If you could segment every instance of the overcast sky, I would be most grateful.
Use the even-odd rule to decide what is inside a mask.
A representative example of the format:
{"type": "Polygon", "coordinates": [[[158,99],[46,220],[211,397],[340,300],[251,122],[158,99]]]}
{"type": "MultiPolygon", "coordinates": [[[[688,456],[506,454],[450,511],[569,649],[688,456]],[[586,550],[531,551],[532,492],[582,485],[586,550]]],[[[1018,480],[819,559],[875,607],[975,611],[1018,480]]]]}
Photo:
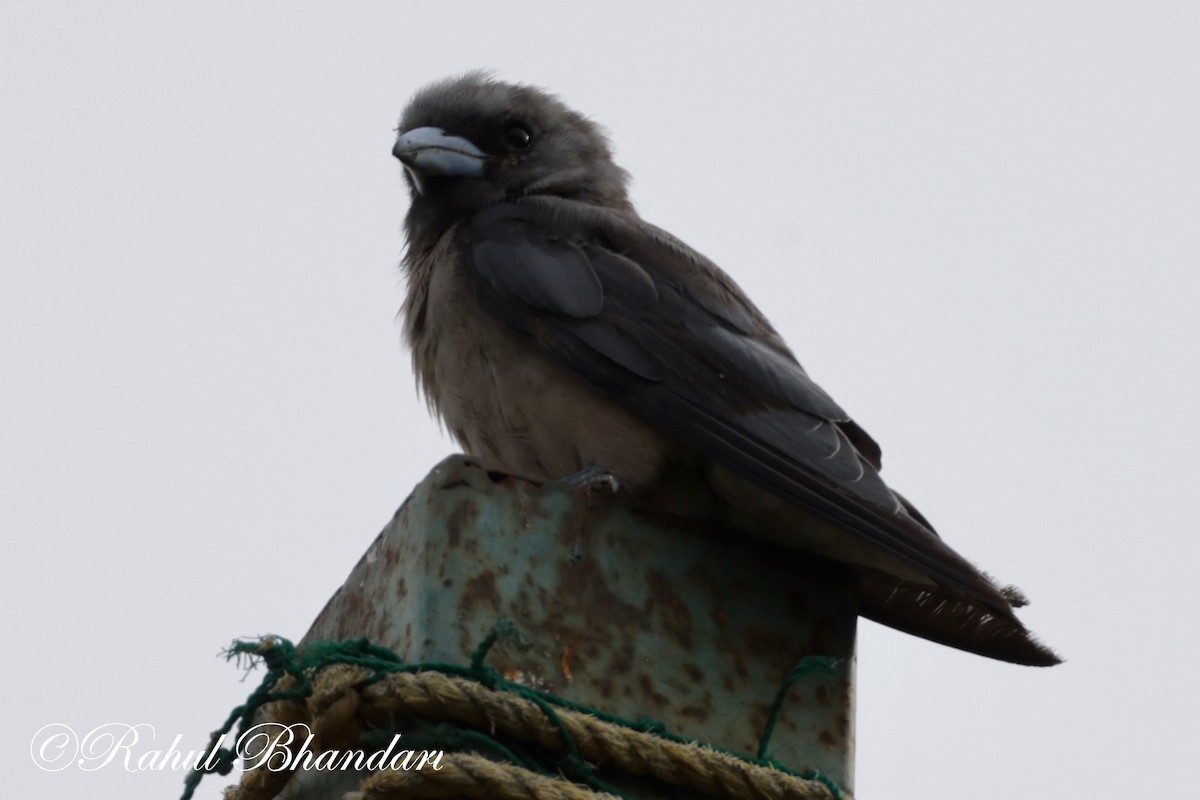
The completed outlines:
{"type": "MultiPolygon", "coordinates": [[[[257,682],[217,656],[232,638],[271,632],[298,638],[413,486],[453,447],[418,401],[397,322],[405,188],[389,149],[404,101],[425,82],[480,66],[550,89],[609,128],[641,213],[719,262],[765,310],[811,373],[884,447],[887,480],[914,500],[959,551],[1033,598],[1022,618],[1069,660],[1053,670],[1026,669],[966,655],[863,622],[860,629],[857,785],[859,798],[1189,796],[1199,740],[1196,615],[1197,277],[1200,258],[1200,9],[1195,3],[891,3],[699,4],[160,2],[5,2],[0,12],[0,514],[5,694],[0,756],[10,796],[178,797],[179,773],[39,772],[28,755],[32,734],[44,724],[152,723],[163,746],[179,733],[195,749],[257,682]]],[[[198,796],[213,800],[227,779],[208,777],[198,796]]]]}

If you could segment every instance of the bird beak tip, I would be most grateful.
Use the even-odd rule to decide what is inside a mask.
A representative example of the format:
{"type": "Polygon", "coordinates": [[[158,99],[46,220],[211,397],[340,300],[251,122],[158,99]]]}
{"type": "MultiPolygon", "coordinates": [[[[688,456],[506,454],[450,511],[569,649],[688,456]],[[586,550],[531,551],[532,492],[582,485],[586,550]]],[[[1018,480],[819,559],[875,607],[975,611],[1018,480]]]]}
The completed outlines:
{"type": "Polygon", "coordinates": [[[391,152],[410,172],[450,177],[483,177],[486,154],[470,141],[462,137],[453,136],[438,128],[424,127],[404,132],[398,137],[391,152]]]}

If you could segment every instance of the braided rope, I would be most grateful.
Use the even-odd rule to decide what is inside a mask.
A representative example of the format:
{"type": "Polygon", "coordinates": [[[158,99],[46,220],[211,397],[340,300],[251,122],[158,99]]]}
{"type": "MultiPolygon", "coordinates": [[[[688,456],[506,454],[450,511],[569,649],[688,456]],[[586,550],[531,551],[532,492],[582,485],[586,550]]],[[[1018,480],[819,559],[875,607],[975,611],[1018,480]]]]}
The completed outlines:
{"type": "MultiPolygon", "coordinates": [[[[353,746],[365,727],[393,727],[398,719],[413,718],[456,723],[560,753],[573,751],[588,762],[721,798],[769,800],[836,800],[836,794],[823,782],[807,780],[696,744],[678,742],[610,723],[582,712],[556,707],[549,716],[545,707],[525,697],[489,688],[477,682],[432,671],[390,673],[382,676],[362,665],[339,663],[323,667],[312,677],[312,692],[305,701],[303,713],[295,700],[278,701],[265,709],[273,718],[288,722],[311,721],[316,750],[353,746]]],[[[440,770],[381,770],[365,780],[355,800],[439,797],[493,798],[520,800],[597,800],[614,796],[563,779],[537,774],[514,764],[500,763],[476,756],[446,753],[440,770]]],[[[255,770],[244,773],[241,785],[228,791],[226,800],[262,800],[276,796],[290,774],[255,770]]]]}
{"type": "Polygon", "coordinates": [[[500,763],[475,755],[463,753],[446,755],[442,761],[440,771],[426,771],[381,770],[362,782],[362,791],[346,794],[343,800],[411,800],[415,798],[467,798],[485,800],[619,800],[615,795],[600,792],[559,779],[538,774],[513,765],[500,763]]]}

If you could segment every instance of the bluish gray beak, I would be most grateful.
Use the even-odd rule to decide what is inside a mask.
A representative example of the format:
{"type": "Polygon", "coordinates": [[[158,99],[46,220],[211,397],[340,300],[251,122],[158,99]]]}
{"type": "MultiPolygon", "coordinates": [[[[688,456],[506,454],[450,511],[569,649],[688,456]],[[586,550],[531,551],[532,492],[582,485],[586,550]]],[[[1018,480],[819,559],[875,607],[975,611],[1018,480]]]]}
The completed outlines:
{"type": "Polygon", "coordinates": [[[405,132],[397,140],[391,153],[406,166],[418,190],[422,191],[422,178],[436,176],[474,178],[483,177],[487,155],[467,139],[449,135],[441,129],[433,127],[422,127],[405,132]]]}

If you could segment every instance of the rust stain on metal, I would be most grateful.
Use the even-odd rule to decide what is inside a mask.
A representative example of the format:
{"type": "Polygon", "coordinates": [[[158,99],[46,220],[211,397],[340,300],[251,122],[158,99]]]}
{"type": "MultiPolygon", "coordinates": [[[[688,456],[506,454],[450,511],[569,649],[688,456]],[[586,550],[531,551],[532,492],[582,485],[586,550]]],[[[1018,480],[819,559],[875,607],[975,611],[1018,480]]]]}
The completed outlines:
{"type": "Polygon", "coordinates": [[[496,575],[492,570],[487,570],[466,581],[459,603],[460,608],[464,613],[474,609],[477,604],[481,603],[485,604],[493,611],[499,611],[501,607],[501,597],[497,588],[496,575]]]}
{"type": "Polygon", "coordinates": [[[647,606],[644,610],[648,617],[654,618],[657,605],[662,607],[662,614],[656,618],[659,624],[668,634],[673,636],[681,649],[685,651],[692,651],[694,626],[690,611],[685,604],[681,602],[673,590],[675,584],[658,569],[650,569],[647,574],[646,584],[650,591],[647,606]]]}
{"type": "MultiPolygon", "coordinates": [[[[768,705],[764,704],[754,703],[749,706],[748,712],[750,723],[750,729],[756,731],[762,731],[770,715],[770,709],[768,705]]],[[[786,722],[786,714],[781,718],[781,722],[786,722]]]]}
{"type": "Polygon", "coordinates": [[[344,605],[343,614],[353,618],[360,618],[363,614],[363,598],[357,593],[348,593],[343,599],[344,605]]]}
{"type": "Polygon", "coordinates": [[[611,626],[615,624],[623,627],[642,628],[645,624],[643,611],[628,603],[624,597],[614,592],[608,584],[606,572],[598,561],[591,559],[577,559],[573,561],[560,562],[558,570],[559,579],[556,588],[563,607],[575,609],[583,613],[586,627],[594,629],[595,625],[611,626]],[[589,599],[582,605],[576,600],[581,596],[589,599]]]}
{"type": "Polygon", "coordinates": [[[560,657],[560,669],[565,679],[570,683],[574,678],[571,664],[574,651],[570,643],[563,646],[560,657]]]}
{"type": "Polygon", "coordinates": [[[742,641],[742,650],[756,660],[763,657],[786,653],[790,650],[795,650],[795,643],[784,639],[776,629],[762,627],[755,625],[749,625],[744,631],[742,641]]]}
{"type": "Polygon", "coordinates": [[[627,643],[623,643],[613,654],[609,664],[609,673],[622,676],[629,674],[633,667],[634,654],[632,646],[627,643]]]}
{"type": "Polygon", "coordinates": [[[479,513],[478,505],[471,496],[464,496],[459,499],[445,524],[448,545],[453,548],[458,546],[462,538],[463,531],[473,524],[479,513]]]}
{"type": "Polygon", "coordinates": [[[657,691],[654,677],[648,673],[644,672],[638,675],[637,680],[638,684],[641,689],[644,696],[657,709],[668,709],[672,707],[670,699],[666,696],[657,691]]]}

